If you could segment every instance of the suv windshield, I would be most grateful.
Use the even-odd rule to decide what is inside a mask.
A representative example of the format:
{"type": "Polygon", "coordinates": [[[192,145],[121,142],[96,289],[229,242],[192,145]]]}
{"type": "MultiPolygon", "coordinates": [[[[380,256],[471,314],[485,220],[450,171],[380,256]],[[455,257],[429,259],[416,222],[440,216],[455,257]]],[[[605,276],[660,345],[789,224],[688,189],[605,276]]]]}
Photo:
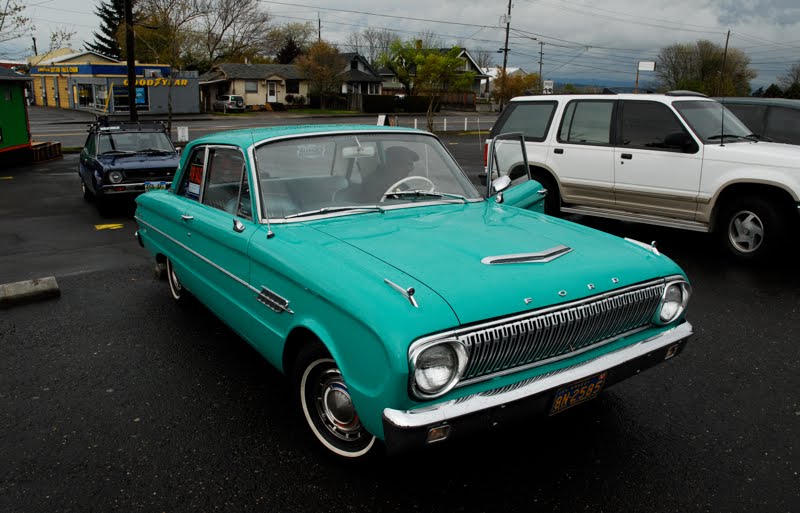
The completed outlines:
{"type": "Polygon", "coordinates": [[[111,153],[117,153],[142,152],[146,151],[174,153],[174,148],[165,133],[161,132],[117,132],[115,133],[101,133],[99,137],[98,146],[98,154],[111,153]]]}
{"type": "Polygon", "coordinates": [[[706,143],[712,143],[719,142],[723,139],[730,142],[748,140],[752,135],[752,131],[745,126],[734,114],[721,104],[715,101],[676,101],[672,104],[697,135],[706,143]],[[724,124],[722,117],[724,111],[724,124]]]}

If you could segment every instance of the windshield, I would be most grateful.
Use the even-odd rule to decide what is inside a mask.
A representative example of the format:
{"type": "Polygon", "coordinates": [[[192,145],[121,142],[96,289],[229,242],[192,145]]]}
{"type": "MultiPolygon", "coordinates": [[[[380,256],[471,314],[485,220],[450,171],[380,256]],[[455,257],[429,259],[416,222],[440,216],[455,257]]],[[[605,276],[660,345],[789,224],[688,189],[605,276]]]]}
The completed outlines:
{"type": "Polygon", "coordinates": [[[305,216],[347,212],[357,213],[376,212],[399,205],[408,206],[431,201],[463,203],[468,200],[481,200],[480,196],[458,165],[437,139],[427,135],[408,133],[373,133],[364,132],[341,135],[301,137],[264,144],[257,148],[256,155],[263,204],[270,218],[296,218],[305,216]]]}
{"type": "Polygon", "coordinates": [[[174,148],[165,133],[161,132],[119,132],[115,133],[101,133],[99,137],[98,154],[111,153],[124,153],[150,151],[174,153],[174,148]]]}
{"type": "Polygon", "coordinates": [[[712,143],[721,142],[724,129],[724,141],[743,141],[751,135],[751,131],[730,111],[721,104],[715,101],[677,101],[672,104],[697,135],[704,143],[712,143]],[[724,111],[724,124],[722,118],[724,111]]]}

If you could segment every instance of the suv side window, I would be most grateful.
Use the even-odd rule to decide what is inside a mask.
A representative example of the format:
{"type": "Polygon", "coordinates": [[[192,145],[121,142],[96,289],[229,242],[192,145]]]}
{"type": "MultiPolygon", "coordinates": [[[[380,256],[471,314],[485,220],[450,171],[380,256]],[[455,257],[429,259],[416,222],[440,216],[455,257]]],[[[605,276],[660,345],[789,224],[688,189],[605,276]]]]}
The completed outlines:
{"type": "Polygon", "coordinates": [[[518,132],[523,133],[527,141],[541,142],[545,140],[555,111],[556,102],[540,102],[519,103],[510,103],[507,107],[507,111],[503,117],[498,123],[498,129],[492,129],[495,134],[503,133],[518,132]]]}
{"type": "Polygon", "coordinates": [[[178,188],[178,195],[197,201],[200,197],[201,189],[205,168],[206,146],[200,146],[193,149],[192,153],[186,164],[186,168],[181,178],[180,184],[178,188]]]}
{"type": "Polygon", "coordinates": [[[611,144],[611,132],[614,107],[614,101],[581,100],[570,101],[565,109],[558,137],[559,142],[576,144],[607,145],[611,144]]]}
{"type": "Polygon", "coordinates": [[[238,148],[217,147],[209,149],[208,167],[202,200],[204,204],[231,214],[236,214],[240,209],[240,191],[245,168],[242,154],[238,148]]]}
{"type": "Polygon", "coordinates": [[[651,101],[622,101],[619,147],[650,150],[693,153],[698,150],[692,143],[691,137],[673,112],[664,104],[651,101]]]}
{"type": "Polygon", "coordinates": [[[800,110],[773,106],[769,110],[766,125],[766,135],[771,138],[776,142],[792,144],[800,144],[800,129],[798,121],[800,118],[800,110]]]}

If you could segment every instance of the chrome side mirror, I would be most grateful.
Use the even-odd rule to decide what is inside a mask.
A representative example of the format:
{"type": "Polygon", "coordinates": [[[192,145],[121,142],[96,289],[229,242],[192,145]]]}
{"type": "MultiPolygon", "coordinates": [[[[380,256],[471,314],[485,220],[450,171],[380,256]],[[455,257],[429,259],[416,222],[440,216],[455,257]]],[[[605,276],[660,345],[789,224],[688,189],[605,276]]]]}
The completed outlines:
{"type": "Polygon", "coordinates": [[[176,153],[179,155],[181,155],[184,147],[178,146],[176,148],[175,146],[176,153]]]}
{"type": "Polygon", "coordinates": [[[492,180],[491,185],[493,193],[495,194],[499,193],[508,188],[512,181],[507,175],[504,175],[492,180]]]}

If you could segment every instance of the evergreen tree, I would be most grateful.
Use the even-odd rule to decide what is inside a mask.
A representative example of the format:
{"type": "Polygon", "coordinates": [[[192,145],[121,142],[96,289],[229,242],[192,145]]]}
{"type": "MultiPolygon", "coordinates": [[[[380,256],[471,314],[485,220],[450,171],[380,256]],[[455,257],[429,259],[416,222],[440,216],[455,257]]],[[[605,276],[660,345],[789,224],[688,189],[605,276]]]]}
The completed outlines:
{"type": "Polygon", "coordinates": [[[760,87],[751,94],[752,97],[762,97],[764,94],[764,90],[763,86],[761,87],[760,87]]]}
{"type": "Polygon", "coordinates": [[[298,46],[293,37],[289,36],[276,55],[276,59],[279,64],[291,64],[295,58],[302,54],[302,49],[298,46]]]}
{"type": "Polygon", "coordinates": [[[124,12],[125,0],[103,0],[95,7],[95,13],[101,20],[100,32],[94,32],[94,43],[84,43],[85,49],[99,53],[119,60],[123,54],[117,38],[117,34],[120,26],[124,24],[124,12]]]}
{"type": "Polygon", "coordinates": [[[777,85],[773,83],[764,91],[763,97],[768,98],[779,98],[783,96],[783,91],[777,85]]]}
{"type": "Polygon", "coordinates": [[[796,99],[794,100],[800,99],[800,82],[796,82],[789,86],[784,92],[783,97],[789,99],[796,99]]]}

